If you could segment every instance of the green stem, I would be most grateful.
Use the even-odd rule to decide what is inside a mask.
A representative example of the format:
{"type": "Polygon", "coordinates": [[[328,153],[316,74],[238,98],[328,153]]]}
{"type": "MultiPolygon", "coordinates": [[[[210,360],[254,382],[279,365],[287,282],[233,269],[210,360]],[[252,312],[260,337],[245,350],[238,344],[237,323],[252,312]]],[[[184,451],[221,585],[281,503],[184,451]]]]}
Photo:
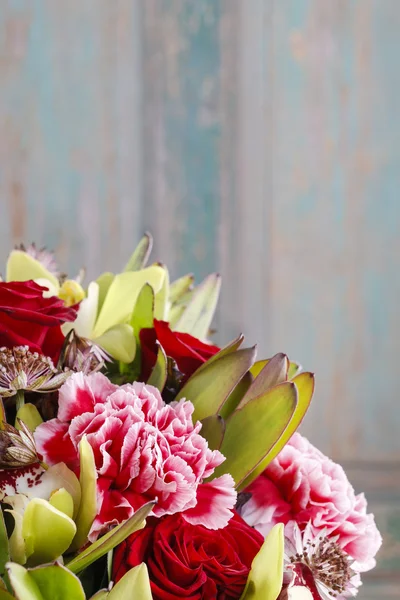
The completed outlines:
{"type": "Polygon", "coordinates": [[[25,403],[25,399],[24,392],[23,390],[18,390],[16,394],[16,409],[17,413],[23,407],[25,403]]]}
{"type": "Polygon", "coordinates": [[[0,397],[0,429],[4,428],[3,427],[3,423],[7,422],[6,421],[6,415],[4,405],[1,396],[0,397]]]}

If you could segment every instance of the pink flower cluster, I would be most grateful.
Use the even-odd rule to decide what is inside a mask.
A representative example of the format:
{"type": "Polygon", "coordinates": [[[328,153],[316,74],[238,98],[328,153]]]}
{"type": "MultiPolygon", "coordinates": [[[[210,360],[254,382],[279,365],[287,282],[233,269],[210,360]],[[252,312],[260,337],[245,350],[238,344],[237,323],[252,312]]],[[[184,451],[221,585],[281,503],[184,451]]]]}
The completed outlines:
{"type": "Polygon", "coordinates": [[[219,451],[211,451],[205,439],[199,433],[202,424],[192,422],[193,404],[183,400],[166,405],[157,389],[142,383],[133,383],[120,387],[111,383],[103,374],[97,373],[86,376],[77,372],[69,378],[59,391],[59,408],[57,418],[41,424],[35,431],[35,440],[39,451],[49,465],[64,462],[77,473],[79,466],[78,445],[84,434],[93,449],[98,477],[97,484],[98,513],[88,538],[92,541],[106,528],[128,518],[147,501],[157,500],[153,512],[157,517],[182,512],[184,518],[191,524],[201,524],[211,529],[225,527],[233,514],[231,510],[237,501],[233,478],[228,474],[207,483],[202,483],[225,458],[219,451]]]}
{"type": "Polygon", "coordinates": [[[285,532],[289,537],[295,521],[303,532],[309,521],[315,533],[325,530],[328,536],[338,536],[338,545],[357,562],[354,566],[358,572],[365,571],[374,567],[375,563],[374,557],[382,542],[372,514],[367,513],[367,504],[363,494],[356,495],[342,467],[329,459],[297,432],[291,439],[278,456],[258,478],[245,491],[251,493],[251,497],[241,510],[242,517],[264,535],[278,522],[282,522],[286,525],[285,532]]]}

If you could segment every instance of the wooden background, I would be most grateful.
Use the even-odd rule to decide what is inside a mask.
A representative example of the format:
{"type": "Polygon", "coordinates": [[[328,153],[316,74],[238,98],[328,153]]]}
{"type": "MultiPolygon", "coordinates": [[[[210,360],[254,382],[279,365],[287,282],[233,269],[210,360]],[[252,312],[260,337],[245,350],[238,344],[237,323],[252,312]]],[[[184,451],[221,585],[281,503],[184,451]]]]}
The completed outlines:
{"type": "Polygon", "coordinates": [[[56,249],[63,267],[74,275],[83,262],[91,275],[122,265],[142,232],[149,228],[156,238],[155,257],[168,263],[174,276],[192,270],[198,278],[215,269],[223,273],[224,285],[218,320],[218,342],[227,341],[243,330],[251,344],[258,340],[262,356],[284,351],[317,374],[316,398],[302,430],[323,450],[345,465],[357,489],[365,489],[386,539],[377,570],[365,578],[366,584],[358,596],[365,600],[399,598],[400,581],[400,421],[398,382],[400,323],[400,116],[400,0],[17,0],[0,0],[0,256],[3,261],[13,243],[33,240],[56,249]]]}

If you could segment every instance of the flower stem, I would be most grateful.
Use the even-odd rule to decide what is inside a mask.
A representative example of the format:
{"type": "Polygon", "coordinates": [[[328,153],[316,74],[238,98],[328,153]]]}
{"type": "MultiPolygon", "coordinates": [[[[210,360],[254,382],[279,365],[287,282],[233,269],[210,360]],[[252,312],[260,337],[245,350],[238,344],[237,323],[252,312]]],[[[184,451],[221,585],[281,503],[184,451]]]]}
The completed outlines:
{"type": "Polygon", "coordinates": [[[23,407],[25,403],[24,391],[22,390],[18,390],[16,394],[16,409],[17,413],[23,407]]]}
{"type": "Polygon", "coordinates": [[[1,396],[0,397],[0,430],[3,429],[3,423],[7,422],[6,421],[6,415],[4,405],[1,396]]]}

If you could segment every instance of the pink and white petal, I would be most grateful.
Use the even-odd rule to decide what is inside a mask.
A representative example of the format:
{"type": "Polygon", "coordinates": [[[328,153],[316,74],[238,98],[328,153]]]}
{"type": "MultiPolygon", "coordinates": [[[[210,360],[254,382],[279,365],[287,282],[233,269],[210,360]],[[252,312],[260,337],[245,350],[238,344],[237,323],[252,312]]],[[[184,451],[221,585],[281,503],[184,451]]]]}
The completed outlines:
{"type": "Polygon", "coordinates": [[[77,449],[74,445],[69,435],[68,428],[68,423],[62,422],[58,419],[53,419],[39,425],[34,432],[34,438],[38,452],[43,456],[44,461],[50,465],[56,464],[63,461],[68,467],[75,471],[79,468],[79,455],[77,449]]]}
{"type": "Polygon", "coordinates": [[[133,515],[134,510],[127,499],[117,490],[109,489],[113,481],[103,478],[98,480],[98,501],[99,511],[93,523],[88,536],[90,542],[94,542],[101,533],[106,531],[112,526],[121,523],[133,515]]]}
{"type": "Polygon", "coordinates": [[[86,412],[93,412],[95,405],[99,403],[103,405],[107,398],[117,387],[109,381],[109,379],[101,373],[94,373],[86,376],[81,372],[72,374],[59,390],[59,403],[58,418],[63,421],[71,421],[73,418],[86,412]]]}
{"type": "Polygon", "coordinates": [[[210,482],[199,485],[197,492],[197,502],[196,506],[182,513],[185,520],[194,525],[202,525],[209,529],[220,529],[226,526],[233,514],[232,510],[236,503],[237,495],[234,486],[234,481],[231,475],[227,474],[215,479],[210,482]]]}

